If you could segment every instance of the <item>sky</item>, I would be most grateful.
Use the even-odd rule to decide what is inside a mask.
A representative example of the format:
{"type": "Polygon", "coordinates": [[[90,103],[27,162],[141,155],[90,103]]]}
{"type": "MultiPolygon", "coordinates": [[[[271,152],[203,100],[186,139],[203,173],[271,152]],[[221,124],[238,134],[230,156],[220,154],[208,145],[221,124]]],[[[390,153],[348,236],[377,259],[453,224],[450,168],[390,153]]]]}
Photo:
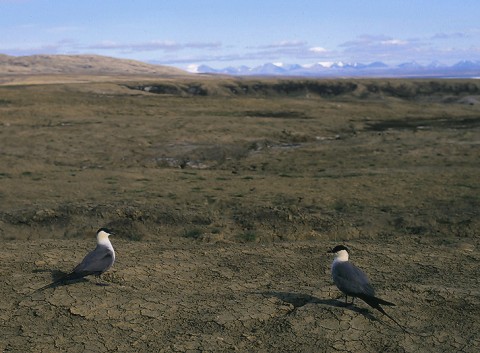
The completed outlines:
{"type": "Polygon", "coordinates": [[[0,0],[0,53],[17,56],[40,54],[95,54],[191,69],[199,65],[207,65],[214,68],[245,65],[251,67],[270,62],[305,65],[333,61],[369,63],[379,61],[392,65],[413,61],[424,65],[434,61],[449,65],[462,60],[480,60],[480,1],[476,0],[293,0],[150,0],[0,0]]]}

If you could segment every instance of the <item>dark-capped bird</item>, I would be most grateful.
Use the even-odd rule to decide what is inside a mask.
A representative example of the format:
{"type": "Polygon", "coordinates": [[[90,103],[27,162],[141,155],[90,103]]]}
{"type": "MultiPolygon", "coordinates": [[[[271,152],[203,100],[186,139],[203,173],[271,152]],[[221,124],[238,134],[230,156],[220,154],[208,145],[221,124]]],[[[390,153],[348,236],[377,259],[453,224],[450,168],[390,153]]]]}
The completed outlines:
{"type": "Polygon", "coordinates": [[[105,228],[100,228],[97,232],[96,239],[97,237],[97,244],[96,248],[86,255],[80,264],[77,265],[71,272],[51,283],[35,291],[36,292],[62,284],[66,283],[66,282],[83,278],[90,275],[94,275],[98,277],[113,265],[115,260],[115,252],[109,238],[112,233],[111,231],[105,228]]]}
{"type": "Polygon", "coordinates": [[[373,308],[376,309],[396,323],[403,331],[407,332],[403,326],[398,323],[395,319],[385,312],[381,305],[395,306],[395,304],[379,298],[375,296],[375,291],[370,283],[366,274],[360,269],[351,263],[349,260],[348,248],[342,245],[338,245],[328,252],[333,253],[335,256],[331,269],[332,277],[335,284],[342,293],[345,294],[345,303],[348,304],[348,296],[352,297],[352,301],[351,304],[353,304],[355,298],[359,298],[373,308]]]}

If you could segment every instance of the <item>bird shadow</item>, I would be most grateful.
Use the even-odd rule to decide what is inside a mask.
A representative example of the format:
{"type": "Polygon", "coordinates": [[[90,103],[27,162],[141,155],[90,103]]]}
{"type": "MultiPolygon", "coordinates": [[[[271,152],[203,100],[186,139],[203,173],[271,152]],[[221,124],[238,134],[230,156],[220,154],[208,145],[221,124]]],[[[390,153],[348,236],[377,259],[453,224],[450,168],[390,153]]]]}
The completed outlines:
{"type": "Polygon", "coordinates": [[[358,307],[351,304],[346,304],[342,301],[335,299],[321,299],[311,295],[302,293],[283,292],[275,291],[266,291],[258,293],[266,296],[275,297],[286,303],[292,304],[295,310],[300,307],[304,306],[308,304],[317,304],[343,308],[360,314],[372,321],[379,321],[368,309],[358,307]]]}
{"type": "MultiPolygon", "coordinates": [[[[51,281],[52,282],[49,286],[48,284],[44,287],[55,288],[61,286],[69,285],[81,282],[87,282],[88,280],[89,279],[82,278],[70,280],[63,281],[58,283],[54,283],[69,274],[69,272],[66,272],[55,269],[36,269],[31,272],[36,273],[50,273],[51,281]]],[[[43,287],[39,289],[47,289],[43,287]]]]}

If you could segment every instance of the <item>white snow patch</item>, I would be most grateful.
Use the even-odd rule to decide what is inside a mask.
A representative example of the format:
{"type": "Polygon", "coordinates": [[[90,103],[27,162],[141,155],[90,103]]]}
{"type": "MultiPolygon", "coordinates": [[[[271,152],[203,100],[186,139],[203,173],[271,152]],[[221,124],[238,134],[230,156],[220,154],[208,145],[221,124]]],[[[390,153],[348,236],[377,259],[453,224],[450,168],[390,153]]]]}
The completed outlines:
{"type": "Polygon", "coordinates": [[[186,70],[189,72],[194,73],[198,73],[198,71],[199,65],[195,64],[191,64],[189,65],[188,65],[186,70]]]}

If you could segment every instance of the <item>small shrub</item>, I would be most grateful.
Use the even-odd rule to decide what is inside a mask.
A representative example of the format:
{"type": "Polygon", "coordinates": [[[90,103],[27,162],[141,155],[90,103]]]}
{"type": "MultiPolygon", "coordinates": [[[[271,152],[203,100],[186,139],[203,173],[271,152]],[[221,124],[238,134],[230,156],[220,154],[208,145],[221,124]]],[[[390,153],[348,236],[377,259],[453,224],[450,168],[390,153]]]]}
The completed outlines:
{"type": "Polygon", "coordinates": [[[244,233],[239,235],[238,237],[240,241],[245,242],[255,242],[257,238],[257,236],[255,232],[251,231],[248,231],[244,233]]]}
{"type": "Polygon", "coordinates": [[[200,229],[196,228],[188,230],[186,230],[184,231],[184,235],[182,235],[186,238],[190,238],[197,239],[202,235],[202,231],[200,229]]]}
{"type": "Polygon", "coordinates": [[[346,202],[342,200],[337,200],[334,204],[333,206],[334,210],[340,213],[344,212],[346,211],[348,206],[346,202]]]}

